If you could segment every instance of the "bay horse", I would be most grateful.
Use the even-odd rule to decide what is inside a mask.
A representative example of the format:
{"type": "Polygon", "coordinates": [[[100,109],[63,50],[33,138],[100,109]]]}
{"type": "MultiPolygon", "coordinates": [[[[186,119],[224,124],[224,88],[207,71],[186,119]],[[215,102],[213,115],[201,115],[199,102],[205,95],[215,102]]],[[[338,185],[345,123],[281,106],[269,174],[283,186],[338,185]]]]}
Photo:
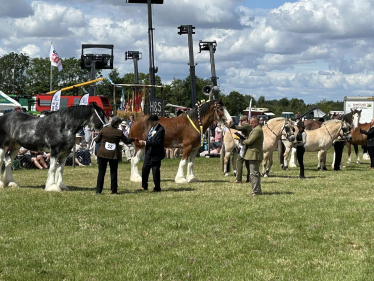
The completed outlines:
{"type": "MultiPolygon", "coordinates": [[[[320,128],[314,130],[310,130],[306,131],[306,135],[305,152],[318,152],[318,163],[317,167],[320,171],[320,169],[327,170],[326,165],[326,154],[328,149],[332,146],[333,142],[338,136],[340,134],[342,135],[349,132],[350,127],[347,122],[335,119],[333,119],[324,122],[320,128]]],[[[291,154],[290,167],[296,167],[295,162],[295,154],[293,148],[291,154]]],[[[292,146],[293,144],[284,140],[283,142],[286,148],[292,146]]]]}
{"type": "MultiPolygon", "coordinates": [[[[262,171],[262,175],[265,177],[269,176],[270,170],[273,163],[273,151],[277,148],[278,142],[283,136],[290,140],[289,141],[293,142],[293,131],[292,129],[294,125],[292,121],[282,117],[277,117],[279,118],[274,118],[268,121],[262,128],[264,136],[263,147],[264,158],[262,164],[263,168],[262,171]]],[[[230,132],[226,132],[224,139],[225,152],[223,169],[223,173],[227,176],[227,163],[229,159],[231,153],[237,148],[239,141],[233,137],[234,133],[239,131],[230,128],[230,132]]],[[[290,151],[290,149],[287,149],[284,154],[284,157],[287,158],[290,151]]]]}
{"type": "Polygon", "coordinates": [[[43,117],[37,117],[24,113],[15,111],[4,115],[0,120],[0,167],[7,151],[10,151],[10,155],[5,160],[5,169],[2,181],[0,176],[0,189],[7,186],[14,187],[18,187],[17,183],[13,178],[11,169],[13,160],[18,153],[20,147],[35,151],[43,152],[50,152],[50,166],[45,187],[45,191],[56,191],[69,190],[63,182],[63,172],[67,156],[69,155],[75,143],[75,136],[78,131],[86,125],[88,125],[99,131],[108,120],[103,109],[95,103],[91,105],[85,106],[75,106],[62,109],[50,113],[43,117]]]}
{"type": "MultiPolygon", "coordinates": [[[[366,146],[367,139],[367,135],[363,134],[360,133],[360,129],[362,129],[368,131],[370,128],[370,123],[361,123],[363,124],[359,124],[357,129],[353,128],[352,128],[350,133],[352,137],[352,140],[346,143],[347,150],[348,154],[348,159],[347,164],[351,164],[351,145],[353,145],[357,159],[355,163],[360,164],[360,158],[359,154],[358,145],[366,146]]],[[[366,160],[370,160],[370,157],[368,157],[366,152],[366,156],[364,153],[363,158],[366,160]]]]}
{"type": "MultiPolygon", "coordinates": [[[[194,176],[193,171],[194,163],[197,152],[201,146],[203,134],[214,121],[232,123],[232,119],[230,115],[223,104],[222,100],[212,100],[207,102],[200,104],[189,111],[173,118],[167,118],[161,117],[159,122],[165,129],[164,148],[183,148],[183,153],[175,180],[176,183],[183,183],[200,181],[194,176]],[[187,164],[187,170],[186,177],[184,177],[184,169],[187,164]]],[[[150,122],[146,119],[150,116],[146,115],[133,122],[130,132],[130,137],[142,140],[146,140],[150,127],[150,122]]],[[[130,181],[137,182],[141,182],[141,177],[138,170],[138,163],[141,157],[144,153],[144,146],[140,146],[138,142],[134,142],[135,148],[135,155],[131,160],[131,172],[130,181]]]]}

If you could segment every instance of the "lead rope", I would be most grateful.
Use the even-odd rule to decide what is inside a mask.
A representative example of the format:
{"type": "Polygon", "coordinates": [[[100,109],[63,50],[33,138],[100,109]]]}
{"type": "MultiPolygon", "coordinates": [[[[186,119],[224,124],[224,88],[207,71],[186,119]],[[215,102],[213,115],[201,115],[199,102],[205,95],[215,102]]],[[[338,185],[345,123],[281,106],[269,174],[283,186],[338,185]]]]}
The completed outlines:
{"type": "MultiPolygon", "coordinates": [[[[106,127],[110,125],[108,122],[106,125],[99,115],[96,109],[94,109],[95,112],[97,116],[103,125],[103,127],[106,127]]],[[[89,150],[90,150],[92,149],[94,145],[93,143],[95,142],[95,138],[93,138],[90,145],[89,150]]]]}

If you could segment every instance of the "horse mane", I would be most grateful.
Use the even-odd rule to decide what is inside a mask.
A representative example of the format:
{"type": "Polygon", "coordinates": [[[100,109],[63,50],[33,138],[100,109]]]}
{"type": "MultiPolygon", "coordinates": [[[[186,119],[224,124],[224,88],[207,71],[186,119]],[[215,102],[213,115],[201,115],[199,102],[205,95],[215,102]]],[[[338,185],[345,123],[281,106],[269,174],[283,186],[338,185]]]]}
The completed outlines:
{"type": "Polygon", "coordinates": [[[328,120],[323,123],[337,123],[342,122],[342,120],[336,119],[330,119],[332,120],[328,120]]]}
{"type": "Polygon", "coordinates": [[[199,106],[195,106],[194,108],[187,112],[182,115],[187,115],[193,120],[199,119],[198,118],[198,111],[200,114],[200,118],[202,118],[209,113],[210,109],[210,106],[218,100],[212,100],[202,104],[199,106]]]}
{"type": "Polygon", "coordinates": [[[284,122],[285,118],[283,117],[278,117],[270,119],[267,123],[268,123],[268,124],[273,122],[283,120],[284,122]]]}
{"type": "Polygon", "coordinates": [[[86,118],[91,115],[92,106],[84,106],[76,105],[78,106],[74,106],[61,109],[57,111],[51,112],[45,116],[50,116],[54,114],[60,115],[62,117],[67,116],[72,117],[75,119],[81,119],[86,118]]]}

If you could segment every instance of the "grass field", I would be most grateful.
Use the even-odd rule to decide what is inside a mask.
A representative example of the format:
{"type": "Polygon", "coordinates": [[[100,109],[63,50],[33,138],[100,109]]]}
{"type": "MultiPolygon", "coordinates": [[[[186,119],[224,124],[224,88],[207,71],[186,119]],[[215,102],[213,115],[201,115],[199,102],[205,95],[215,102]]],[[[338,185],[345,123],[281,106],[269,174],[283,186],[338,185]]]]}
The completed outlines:
{"type": "MultiPolygon", "coordinates": [[[[72,191],[59,193],[43,192],[47,171],[28,170],[14,171],[14,177],[22,187],[0,189],[0,280],[374,280],[374,198],[373,171],[368,169],[368,161],[349,165],[341,171],[331,170],[331,150],[328,155],[329,171],[317,171],[316,153],[306,153],[306,180],[297,179],[299,169],[281,170],[275,152],[275,163],[269,178],[262,178],[263,196],[250,197],[250,184],[232,184],[233,176],[225,177],[220,170],[219,158],[196,158],[195,174],[202,182],[183,185],[173,183],[180,159],[165,159],[162,163],[162,193],[138,193],[134,192],[141,184],[129,182],[130,163],[120,163],[119,196],[112,196],[109,189],[110,179],[107,172],[103,196],[95,196],[97,166],[65,168],[64,182],[72,191]]],[[[343,161],[347,160],[345,151],[343,161]]]]}

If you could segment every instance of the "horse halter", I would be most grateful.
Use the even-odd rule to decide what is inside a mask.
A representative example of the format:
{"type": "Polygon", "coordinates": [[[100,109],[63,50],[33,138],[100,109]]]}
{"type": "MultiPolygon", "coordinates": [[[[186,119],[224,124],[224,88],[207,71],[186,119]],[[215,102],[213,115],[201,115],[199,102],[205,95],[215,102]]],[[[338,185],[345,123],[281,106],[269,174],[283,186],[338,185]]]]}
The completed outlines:
{"type": "Polygon", "coordinates": [[[225,115],[219,110],[217,102],[215,102],[214,105],[214,112],[217,117],[218,118],[215,118],[213,119],[217,121],[222,119],[223,121],[224,119],[225,118],[221,117],[225,115]]]}
{"type": "Polygon", "coordinates": [[[97,116],[103,125],[103,127],[105,127],[109,125],[109,123],[104,123],[104,122],[101,118],[96,109],[94,109],[95,112],[97,116]]]}

